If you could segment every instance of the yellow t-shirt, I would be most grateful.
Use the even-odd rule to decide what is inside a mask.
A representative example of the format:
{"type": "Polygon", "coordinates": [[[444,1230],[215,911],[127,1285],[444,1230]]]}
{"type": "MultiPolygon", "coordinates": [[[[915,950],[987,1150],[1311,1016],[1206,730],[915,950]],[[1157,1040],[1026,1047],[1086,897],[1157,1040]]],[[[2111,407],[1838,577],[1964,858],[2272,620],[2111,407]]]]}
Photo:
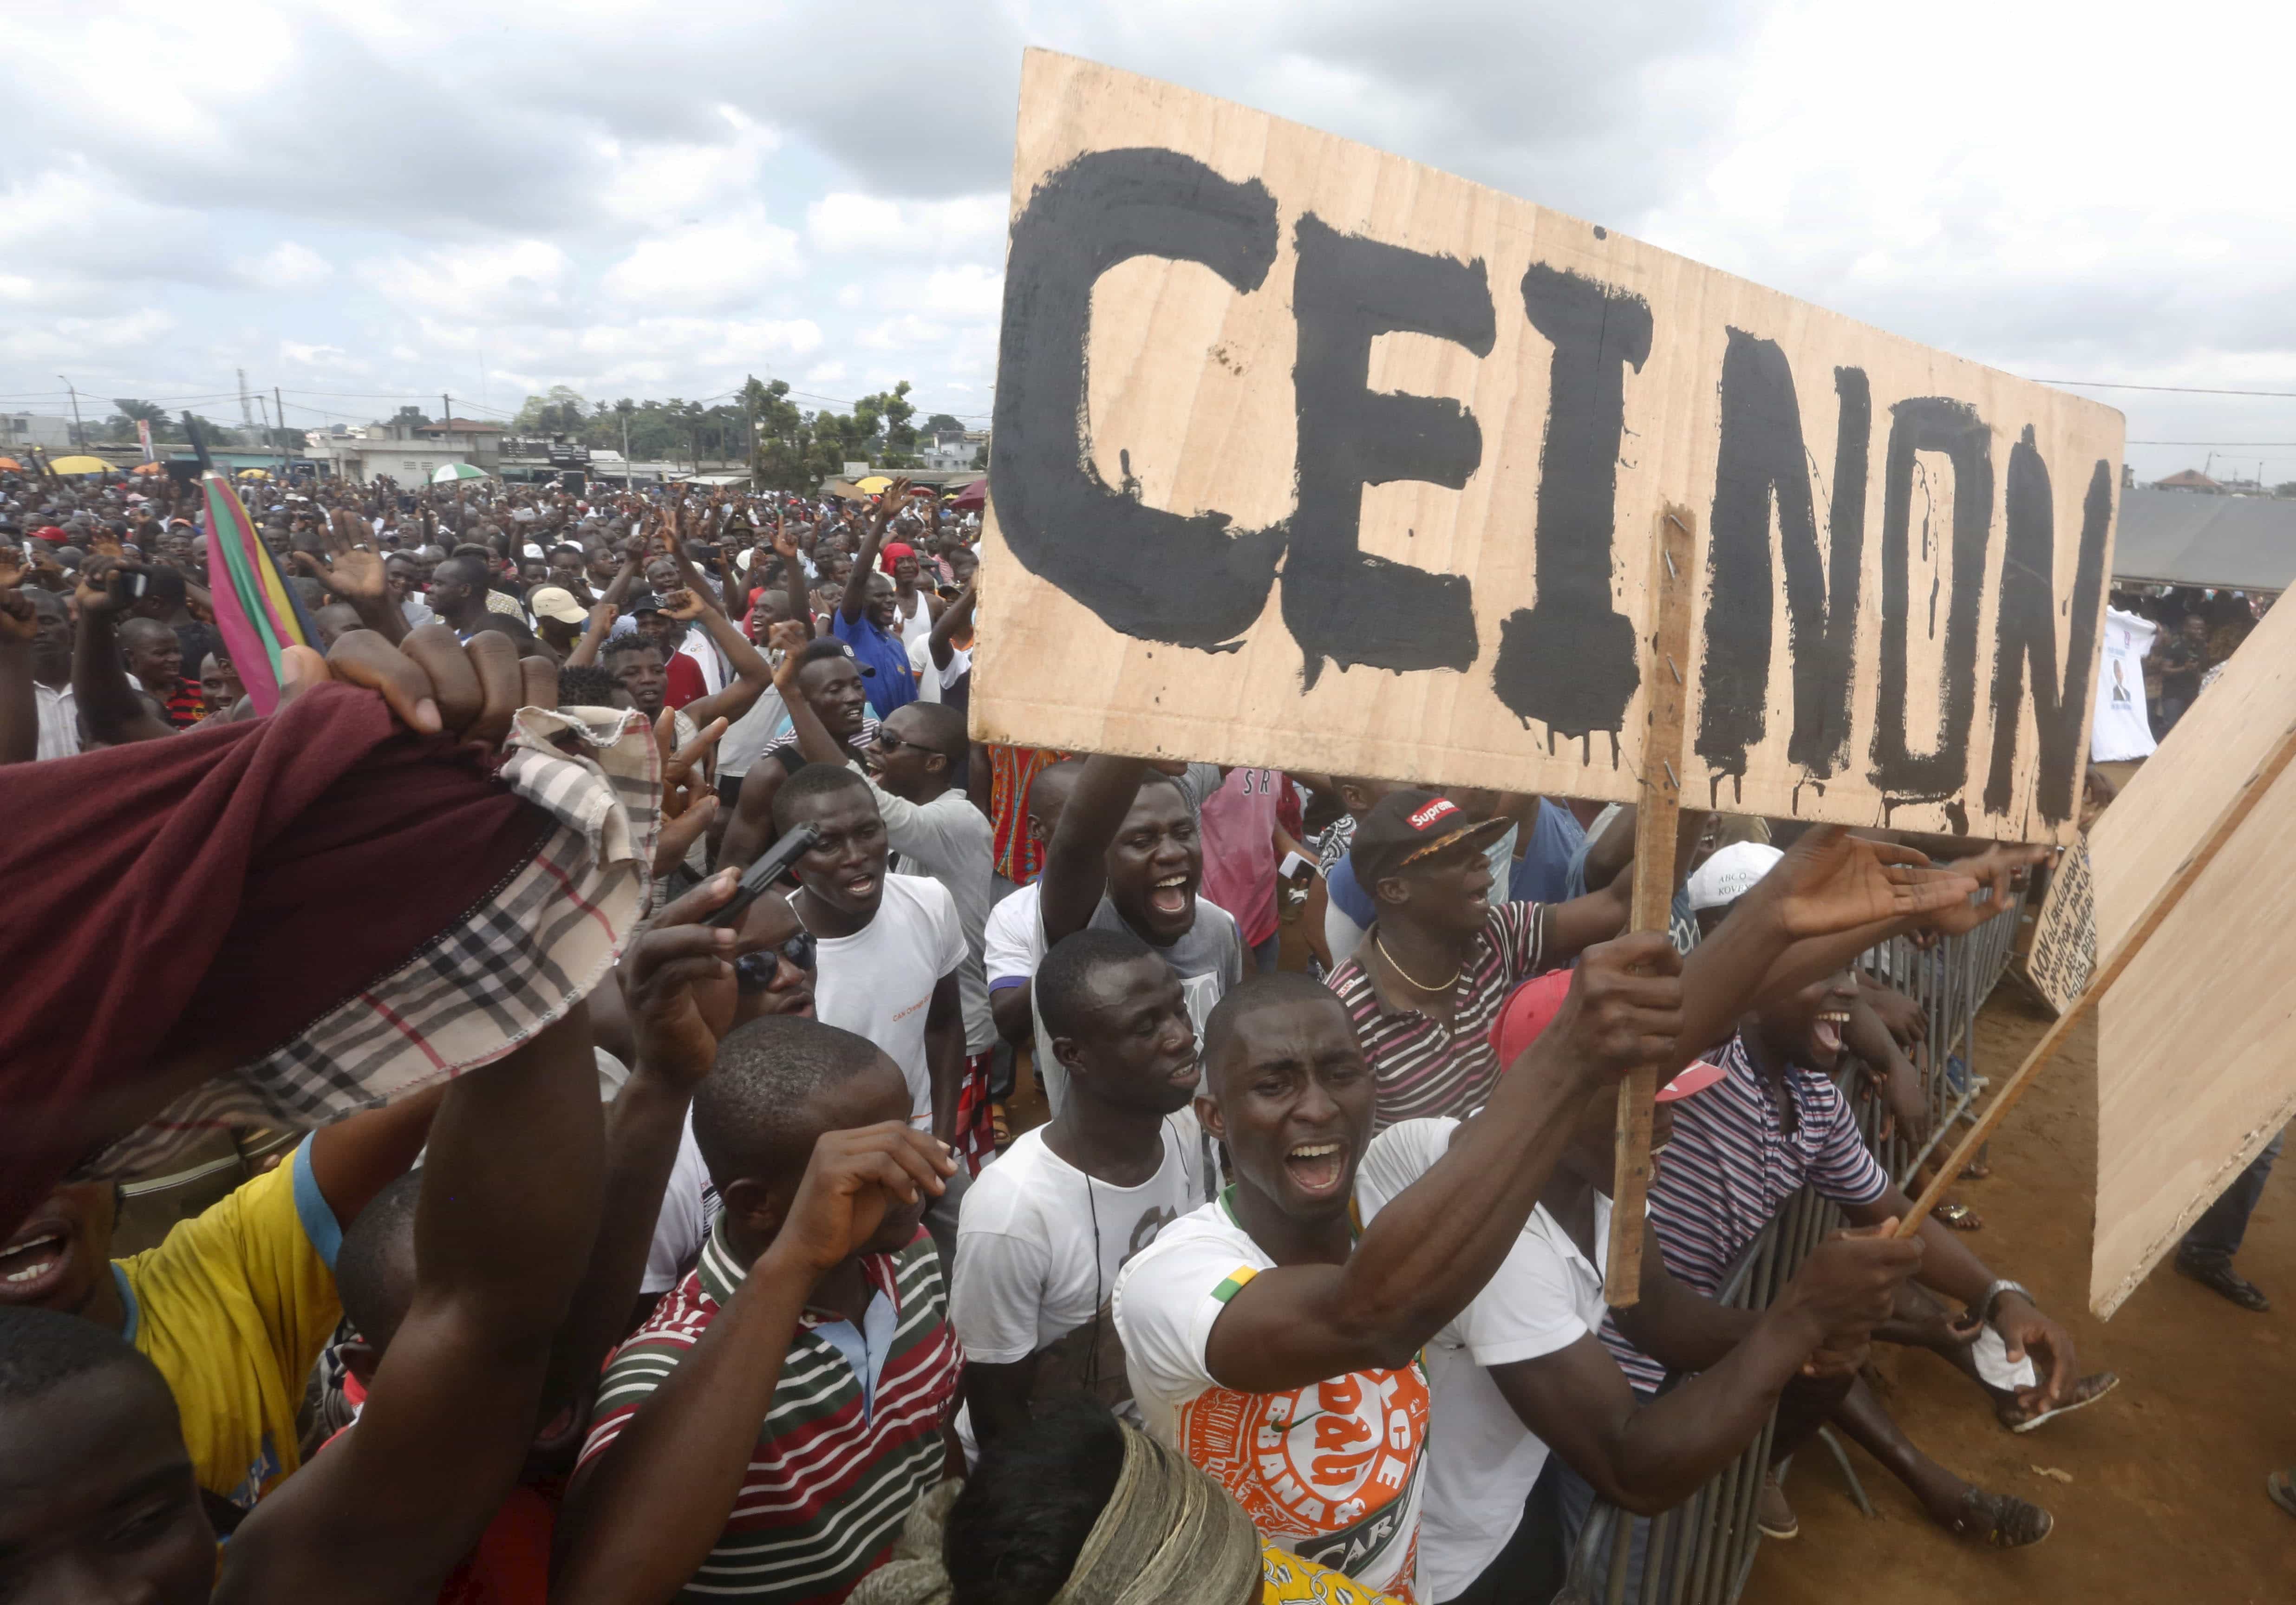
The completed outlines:
{"type": "Polygon", "coordinates": [[[1369,1592],[1344,1574],[1294,1555],[1263,1539],[1263,1605],[1401,1605],[1393,1596],[1369,1592]]]}
{"type": "Polygon", "coordinates": [[[175,1396],[186,1445],[201,1486],[245,1509],[299,1465],[296,1418],[310,1369],[341,1317],[332,1265],[340,1235],[339,1226],[309,1172],[308,1137],[288,1161],[248,1182],[197,1216],[176,1224],[158,1247],[112,1264],[127,1316],[124,1336],[158,1367],[175,1396]]]}

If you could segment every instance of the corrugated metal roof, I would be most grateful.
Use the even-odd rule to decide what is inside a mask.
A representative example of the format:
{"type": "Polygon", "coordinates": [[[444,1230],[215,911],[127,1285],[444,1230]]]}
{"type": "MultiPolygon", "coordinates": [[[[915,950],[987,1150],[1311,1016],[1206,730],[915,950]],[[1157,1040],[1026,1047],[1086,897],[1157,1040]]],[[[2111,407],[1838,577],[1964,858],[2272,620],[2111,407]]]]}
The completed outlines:
{"type": "Polygon", "coordinates": [[[2118,579],[2277,592],[2296,582],[2296,500],[2140,488],[2122,492],[2112,565],[2118,579]]]}

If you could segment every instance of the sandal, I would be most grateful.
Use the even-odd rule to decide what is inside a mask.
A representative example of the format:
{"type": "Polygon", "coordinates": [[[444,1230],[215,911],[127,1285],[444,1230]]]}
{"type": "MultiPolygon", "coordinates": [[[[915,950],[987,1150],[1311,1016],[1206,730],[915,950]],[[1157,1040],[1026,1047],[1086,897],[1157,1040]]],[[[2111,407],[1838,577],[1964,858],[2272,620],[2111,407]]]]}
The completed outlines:
{"type": "Polygon", "coordinates": [[[2079,1380],[2067,1401],[2050,1410],[2020,1419],[2013,1417],[2013,1405],[1997,1412],[2003,1425],[2014,1434],[2023,1434],[2035,1429],[2047,1421],[2083,1408],[2101,1399],[2117,1388],[2120,1380],[2115,1372],[2102,1372],[2079,1380]]]}
{"type": "Polygon", "coordinates": [[[2269,1474],[2267,1480],[2267,1494],[2275,1503],[2292,1515],[2296,1515],[2296,1473],[2284,1469],[2269,1474]]]}
{"type": "Polygon", "coordinates": [[[1767,1538],[1782,1541],[1793,1539],[1799,1535],[1799,1520],[1785,1495],[1775,1473],[1772,1471],[1765,1479],[1758,1501],[1757,1521],[1759,1531],[1767,1538]]]}
{"type": "Polygon", "coordinates": [[[1976,1538],[1997,1549],[2015,1549],[2038,1544],[2052,1532],[2054,1521],[2047,1511],[2010,1495],[1991,1494],[1972,1486],[1962,1498],[1959,1515],[1945,1525],[1958,1536],[1976,1538]]]}
{"type": "Polygon", "coordinates": [[[1957,1202],[1939,1204],[1932,1212],[1933,1216],[1953,1230],[1964,1232],[1975,1232],[1984,1229],[1984,1220],[1967,1206],[1957,1202]]]}

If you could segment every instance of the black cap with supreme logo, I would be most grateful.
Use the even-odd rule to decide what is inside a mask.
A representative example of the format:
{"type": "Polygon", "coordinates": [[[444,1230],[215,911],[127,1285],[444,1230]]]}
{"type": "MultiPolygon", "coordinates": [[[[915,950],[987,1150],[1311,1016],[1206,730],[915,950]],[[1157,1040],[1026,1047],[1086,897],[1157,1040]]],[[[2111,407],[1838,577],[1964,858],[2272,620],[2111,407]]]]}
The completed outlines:
{"type": "Polygon", "coordinates": [[[1432,791],[1402,789],[1388,794],[1360,819],[1350,849],[1356,880],[1366,891],[1407,867],[1448,848],[1468,844],[1480,850],[1505,833],[1512,822],[1504,816],[1478,822],[1455,802],[1432,791]]]}

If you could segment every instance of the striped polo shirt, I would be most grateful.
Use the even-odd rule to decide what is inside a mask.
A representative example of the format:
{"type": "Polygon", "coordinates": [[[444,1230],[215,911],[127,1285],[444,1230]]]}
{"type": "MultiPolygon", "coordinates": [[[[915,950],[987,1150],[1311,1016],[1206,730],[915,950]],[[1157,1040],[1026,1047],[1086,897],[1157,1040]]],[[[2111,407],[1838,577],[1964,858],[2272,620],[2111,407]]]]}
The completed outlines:
{"type": "Polygon", "coordinates": [[[1361,1046],[1374,1071],[1375,1086],[1374,1132],[1406,1119],[1434,1117],[1465,1118],[1488,1101],[1502,1069],[1490,1042],[1491,1026],[1517,987],[1542,971],[1543,905],[1527,901],[1496,904],[1466,957],[1452,993],[1453,1021],[1448,1027],[1414,1008],[1395,1009],[1382,1002],[1365,966],[1376,925],[1356,953],[1334,970],[1326,981],[1346,1007],[1361,1046]]]}
{"type": "MultiPolygon", "coordinates": [[[[742,1486],[715,1548],[676,1597],[683,1601],[734,1598],[783,1605],[842,1601],[862,1576],[883,1560],[916,1500],[942,1479],[946,1452],[940,1429],[955,1406],[963,1357],[950,1327],[939,1259],[922,1230],[895,1254],[865,1257],[861,1265],[876,1295],[861,1325],[808,1310],[789,1348],[768,1413],[761,1425],[742,1486]]],[[[698,1267],[664,1298],[652,1317],[618,1349],[604,1375],[581,1464],[600,1455],[700,1339],[711,1319],[734,1295],[748,1274],[727,1250],[721,1221],[706,1241],[698,1267]]]]}
{"type": "MultiPolygon", "coordinates": [[[[1796,1116],[1794,1129],[1788,1133],[1768,1081],[1753,1064],[1741,1036],[1710,1060],[1727,1073],[1709,1089],[1673,1104],[1672,1136],[1661,1154],[1648,1194],[1648,1215],[1669,1272],[1696,1292],[1710,1295],[1720,1287],[1741,1252],[1805,1182],[1827,1199],[1846,1207],[1869,1204],[1886,1191],[1890,1181],[1860,1137],[1848,1103],[1825,1076],[1790,1066],[1784,1079],[1796,1116]]],[[[1632,1347],[1607,1317],[1600,1334],[1637,1390],[1656,1390],[1666,1369],[1632,1347]]]]}

